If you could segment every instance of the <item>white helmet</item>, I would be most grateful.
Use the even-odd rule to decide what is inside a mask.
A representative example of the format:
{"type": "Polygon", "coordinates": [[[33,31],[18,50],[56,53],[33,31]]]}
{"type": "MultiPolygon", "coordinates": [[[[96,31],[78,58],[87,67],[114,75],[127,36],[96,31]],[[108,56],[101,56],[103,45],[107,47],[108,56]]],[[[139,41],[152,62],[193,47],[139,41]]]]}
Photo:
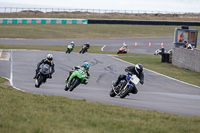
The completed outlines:
{"type": "Polygon", "coordinates": [[[127,46],[125,42],[123,42],[123,47],[126,47],[127,46]]]}
{"type": "Polygon", "coordinates": [[[74,44],[73,40],[71,43],[72,44],[74,44]]]}
{"type": "Polygon", "coordinates": [[[53,55],[52,54],[48,54],[47,56],[47,60],[51,60],[49,61],[53,60],[53,55]]]}

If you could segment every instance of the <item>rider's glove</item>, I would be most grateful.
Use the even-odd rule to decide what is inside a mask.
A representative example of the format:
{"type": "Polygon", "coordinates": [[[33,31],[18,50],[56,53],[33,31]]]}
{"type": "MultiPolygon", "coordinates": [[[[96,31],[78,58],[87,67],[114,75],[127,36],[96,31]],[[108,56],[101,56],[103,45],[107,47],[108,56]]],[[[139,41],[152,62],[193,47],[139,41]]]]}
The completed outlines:
{"type": "Polygon", "coordinates": [[[144,81],[140,81],[140,82],[143,86],[144,82],[144,81]]]}

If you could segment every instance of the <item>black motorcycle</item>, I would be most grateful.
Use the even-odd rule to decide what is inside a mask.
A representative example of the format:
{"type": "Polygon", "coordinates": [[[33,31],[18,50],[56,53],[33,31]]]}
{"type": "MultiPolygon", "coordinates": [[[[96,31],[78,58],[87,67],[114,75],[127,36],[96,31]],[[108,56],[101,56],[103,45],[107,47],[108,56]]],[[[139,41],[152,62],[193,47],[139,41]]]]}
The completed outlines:
{"type": "Polygon", "coordinates": [[[46,80],[49,76],[51,71],[50,66],[51,65],[46,64],[42,64],[40,67],[40,69],[36,76],[35,85],[35,87],[39,88],[41,85],[41,84],[46,82],[46,80]]]}
{"type": "Polygon", "coordinates": [[[83,46],[79,53],[81,54],[82,53],[83,54],[88,51],[88,50],[90,46],[88,45],[83,45],[83,46]]]}

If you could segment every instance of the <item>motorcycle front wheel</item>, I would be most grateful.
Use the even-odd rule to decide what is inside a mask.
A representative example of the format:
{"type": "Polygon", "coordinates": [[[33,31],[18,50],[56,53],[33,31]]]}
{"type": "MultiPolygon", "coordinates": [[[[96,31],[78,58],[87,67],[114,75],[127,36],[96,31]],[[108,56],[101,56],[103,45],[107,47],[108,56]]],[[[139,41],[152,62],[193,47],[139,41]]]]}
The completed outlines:
{"type": "Polygon", "coordinates": [[[116,94],[113,90],[112,88],[110,92],[110,97],[115,97],[116,95],[116,94]]]}
{"type": "Polygon", "coordinates": [[[77,78],[73,78],[71,82],[71,84],[69,88],[69,91],[73,91],[80,83],[79,79],[77,78]]]}
{"type": "Polygon", "coordinates": [[[40,86],[44,81],[44,79],[45,77],[41,75],[39,75],[38,79],[36,79],[35,87],[39,88],[40,86]]]}

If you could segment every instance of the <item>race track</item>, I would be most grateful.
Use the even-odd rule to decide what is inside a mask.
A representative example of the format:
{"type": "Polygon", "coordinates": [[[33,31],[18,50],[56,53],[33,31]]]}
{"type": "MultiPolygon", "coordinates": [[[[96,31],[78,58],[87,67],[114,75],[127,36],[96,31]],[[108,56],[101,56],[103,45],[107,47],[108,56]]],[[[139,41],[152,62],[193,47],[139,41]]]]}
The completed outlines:
{"type": "Polygon", "coordinates": [[[76,53],[66,54],[63,52],[33,51],[29,50],[14,50],[10,52],[10,60],[0,60],[0,76],[6,77],[10,79],[12,84],[18,89],[25,91],[34,93],[39,94],[43,94],[60,96],[64,96],[75,99],[85,99],[92,102],[100,102],[110,104],[120,105],[129,107],[134,108],[151,110],[155,110],[161,112],[173,113],[175,114],[193,116],[200,116],[200,87],[198,87],[183,83],[167,77],[148,70],[144,70],[145,77],[145,81],[144,85],[138,85],[137,87],[139,91],[138,94],[134,95],[132,94],[124,99],[120,99],[119,97],[111,98],[109,95],[111,88],[110,86],[112,81],[117,79],[119,74],[125,74],[124,68],[132,64],[130,64],[117,59],[111,56],[99,54],[93,54],[87,53],[83,55],[76,53]],[[90,69],[90,73],[91,77],[89,81],[88,85],[81,85],[76,88],[73,92],[68,92],[64,91],[65,79],[73,66],[80,65],[85,61],[89,62],[91,66],[90,69]],[[39,88],[34,88],[34,82],[33,77],[35,73],[36,64],[49,53],[52,53],[54,56],[55,68],[55,72],[52,79],[48,79],[46,83],[39,88]]]}
{"type": "Polygon", "coordinates": [[[173,37],[147,37],[145,38],[124,38],[104,39],[29,39],[17,38],[19,39],[11,38],[0,38],[0,44],[11,44],[30,45],[65,45],[65,46],[71,42],[72,41],[74,41],[75,45],[82,45],[85,43],[89,42],[91,46],[102,46],[106,45],[106,47],[104,49],[104,51],[118,51],[122,45],[124,41],[127,45],[129,50],[129,52],[134,53],[153,54],[154,54],[155,50],[161,48],[161,44],[163,41],[163,45],[166,51],[167,51],[173,48],[173,37]],[[149,42],[151,42],[151,47],[149,47],[149,42]],[[135,43],[137,42],[137,47],[135,47],[135,43]]]}

